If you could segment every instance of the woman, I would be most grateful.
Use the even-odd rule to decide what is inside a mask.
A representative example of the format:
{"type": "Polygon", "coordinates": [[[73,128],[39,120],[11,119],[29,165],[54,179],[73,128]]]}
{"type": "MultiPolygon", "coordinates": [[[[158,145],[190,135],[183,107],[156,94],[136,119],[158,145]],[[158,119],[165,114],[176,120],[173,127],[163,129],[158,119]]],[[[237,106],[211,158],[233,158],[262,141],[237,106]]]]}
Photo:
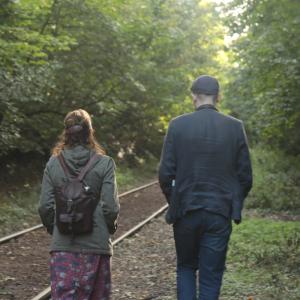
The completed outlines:
{"type": "Polygon", "coordinates": [[[42,185],[39,208],[39,214],[44,225],[52,235],[52,239],[50,252],[51,256],[50,268],[51,272],[51,292],[53,300],[76,299],[89,299],[96,300],[110,299],[111,284],[110,261],[112,250],[110,235],[114,233],[116,229],[119,206],[115,173],[115,165],[113,159],[105,155],[102,149],[95,139],[90,115],[85,111],[81,109],[68,113],[64,121],[65,128],[58,142],[52,151],[52,155],[45,168],[42,185]],[[83,179],[86,190],[88,188],[97,201],[91,215],[92,232],[80,234],[70,234],[62,233],[58,225],[59,221],[56,217],[59,198],[57,193],[69,180],[76,179],[82,169],[90,162],[94,156],[93,162],[83,179]]]}

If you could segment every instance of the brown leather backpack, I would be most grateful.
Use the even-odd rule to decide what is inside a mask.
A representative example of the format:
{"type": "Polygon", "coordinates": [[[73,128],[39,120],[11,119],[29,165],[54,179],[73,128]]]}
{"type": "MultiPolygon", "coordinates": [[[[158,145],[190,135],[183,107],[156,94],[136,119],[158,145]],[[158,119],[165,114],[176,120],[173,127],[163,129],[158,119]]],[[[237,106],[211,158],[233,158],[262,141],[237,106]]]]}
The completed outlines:
{"type": "Polygon", "coordinates": [[[56,216],[56,224],[59,231],[64,234],[70,234],[75,235],[91,233],[93,229],[93,214],[99,200],[97,196],[92,193],[91,188],[84,183],[83,180],[88,171],[90,171],[97,161],[101,160],[101,156],[94,153],[86,165],[82,169],[77,177],[73,178],[71,176],[62,154],[58,156],[59,161],[64,171],[66,178],[66,182],[59,187],[55,188],[56,216]]]}

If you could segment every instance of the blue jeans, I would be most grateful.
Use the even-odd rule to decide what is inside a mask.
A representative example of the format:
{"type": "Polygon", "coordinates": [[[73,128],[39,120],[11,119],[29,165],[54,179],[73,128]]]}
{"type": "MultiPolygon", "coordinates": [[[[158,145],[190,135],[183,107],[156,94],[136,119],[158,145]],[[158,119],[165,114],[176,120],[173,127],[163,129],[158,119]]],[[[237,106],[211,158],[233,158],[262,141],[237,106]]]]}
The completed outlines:
{"type": "Polygon", "coordinates": [[[184,217],[174,224],[174,234],[177,258],[177,296],[178,300],[217,300],[219,296],[225,265],[227,247],[232,228],[231,221],[220,215],[202,209],[188,212],[184,217]],[[197,297],[196,277],[198,269],[199,289],[198,299],[197,297]]]}

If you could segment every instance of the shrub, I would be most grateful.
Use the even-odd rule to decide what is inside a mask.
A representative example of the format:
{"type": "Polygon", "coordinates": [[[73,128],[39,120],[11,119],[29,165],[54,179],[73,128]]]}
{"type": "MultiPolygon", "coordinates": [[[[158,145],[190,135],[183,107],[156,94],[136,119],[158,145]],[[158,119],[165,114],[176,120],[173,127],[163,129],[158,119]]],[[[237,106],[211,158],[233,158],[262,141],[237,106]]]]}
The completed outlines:
{"type": "Polygon", "coordinates": [[[300,202],[298,198],[300,194],[300,157],[288,156],[282,152],[259,146],[251,150],[253,166],[254,182],[252,191],[250,192],[249,197],[246,202],[246,207],[251,208],[267,208],[275,211],[290,210],[296,213],[300,211],[300,202]]]}

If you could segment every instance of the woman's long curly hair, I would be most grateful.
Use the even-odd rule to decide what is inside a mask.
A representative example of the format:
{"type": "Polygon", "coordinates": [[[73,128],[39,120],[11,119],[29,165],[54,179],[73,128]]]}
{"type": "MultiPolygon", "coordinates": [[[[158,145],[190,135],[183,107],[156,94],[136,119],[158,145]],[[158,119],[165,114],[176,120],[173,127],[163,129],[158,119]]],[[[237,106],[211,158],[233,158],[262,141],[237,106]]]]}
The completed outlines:
{"type": "Polygon", "coordinates": [[[105,154],[105,152],[96,139],[94,135],[94,130],[92,126],[92,121],[89,113],[82,109],[78,109],[70,112],[67,114],[64,120],[64,124],[65,128],[59,138],[57,143],[52,150],[52,155],[56,156],[59,155],[62,150],[71,148],[77,145],[82,145],[94,150],[99,154],[105,154]]]}

